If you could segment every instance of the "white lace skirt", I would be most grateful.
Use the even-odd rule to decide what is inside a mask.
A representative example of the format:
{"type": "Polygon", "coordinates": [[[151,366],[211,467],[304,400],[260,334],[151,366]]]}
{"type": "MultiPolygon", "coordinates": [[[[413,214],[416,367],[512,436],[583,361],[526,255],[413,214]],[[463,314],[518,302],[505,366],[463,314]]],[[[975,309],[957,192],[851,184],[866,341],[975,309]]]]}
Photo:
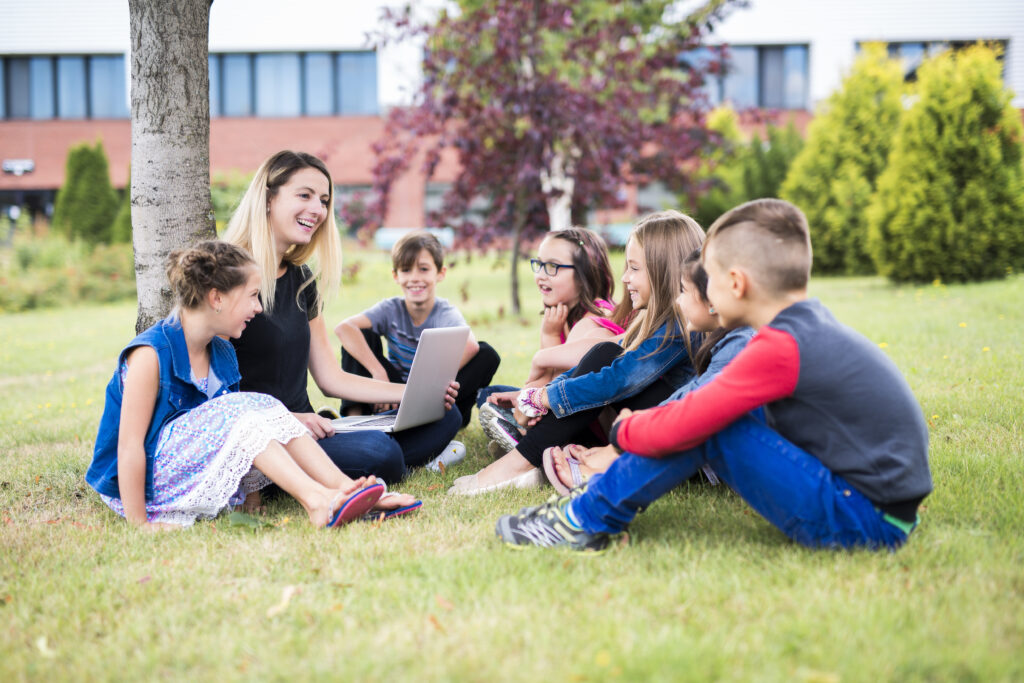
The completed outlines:
{"type": "MultiPolygon", "coordinates": [[[[229,505],[240,505],[248,494],[272,483],[252,466],[254,458],[263,451],[272,440],[284,444],[309,432],[278,400],[263,394],[242,392],[226,394],[210,400],[168,424],[161,433],[153,463],[153,497],[146,502],[147,521],[191,526],[197,518],[212,518],[229,505]]],[[[108,506],[123,517],[124,509],[119,499],[101,496],[108,506]]]]}

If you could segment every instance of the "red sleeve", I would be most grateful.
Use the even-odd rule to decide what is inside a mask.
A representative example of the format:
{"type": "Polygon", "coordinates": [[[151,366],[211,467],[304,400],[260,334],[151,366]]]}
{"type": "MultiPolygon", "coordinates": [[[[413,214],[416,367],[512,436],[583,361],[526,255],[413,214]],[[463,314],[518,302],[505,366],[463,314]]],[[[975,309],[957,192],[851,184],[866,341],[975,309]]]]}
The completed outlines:
{"type": "Polygon", "coordinates": [[[696,446],[740,417],[760,406],[790,395],[795,389],[799,374],[799,350],[796,341],[790,334],[765,326],[751,340],[746,347],[713,380],[677,401],[638,413],[617,424],[612,439],[620,450],[651,457],[659,457],[696,446]]]}

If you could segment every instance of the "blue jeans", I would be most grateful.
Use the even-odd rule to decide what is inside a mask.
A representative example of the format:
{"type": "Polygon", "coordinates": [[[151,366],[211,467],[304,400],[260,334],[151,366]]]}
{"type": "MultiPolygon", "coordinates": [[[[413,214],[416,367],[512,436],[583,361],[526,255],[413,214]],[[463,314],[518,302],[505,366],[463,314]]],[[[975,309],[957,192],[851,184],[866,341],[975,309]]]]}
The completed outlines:
{"type": "Polygon", "coordinates": [[[439,454],[460,429],[462,420],[459,410],[453,407],[438,421],[396,433],[388,433],[371,430],[340,432],[317,442],[337,466],[347,475],[354,478],[373,474],[391,484],[403,479],[409,467],[424,465],[439,454]]]}
{"type": "Polygon", "coordinates": [[[704,464],[709,464],[721,479],[767,520],[794,541],[809,547],[846,548],[859,547],[896,549],[907,540],[906,533],[883,519],[883,514],[873,503],[815,458],[789,442],[764,423],[763,410],[759,409],[722,430],[697,447],[658,460],[624,452],[604,474],[592,478],[585,494],[571,503],[573,513],[587,532],[616,533],[625,530],[636,514],[677,485],[687,480],[704,464]]]}

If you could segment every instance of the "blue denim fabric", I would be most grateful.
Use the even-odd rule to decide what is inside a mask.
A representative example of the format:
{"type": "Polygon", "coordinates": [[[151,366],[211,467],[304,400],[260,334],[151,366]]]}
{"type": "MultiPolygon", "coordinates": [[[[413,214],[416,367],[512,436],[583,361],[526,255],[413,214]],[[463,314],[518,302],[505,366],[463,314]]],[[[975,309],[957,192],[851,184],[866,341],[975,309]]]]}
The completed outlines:
{"type": "Polygon", "coordinates": [[[438,455],[454,437],[461,427],[462,418],[457,406],[445,412],[444,417],[432,423],[399,432],[387,433],[381,431],[367,430],[340,432],[317,442],[336,465],[347,475],[353,478],[374,475],[383,479],[390,484],[400,482],[407,473],[407,468],[424,465],[438,455]]]}
{"type": "Polygon", "coordinates": [[[547,399],[555,416],[561,418],[580,411],[619,402],[639,392],[661,376],[672,386],[681,385],[693,377],[694,372],[683,337],[677,334],[662,348],[669,326],[675,327],[675,323],[668,323],[632,351],[625,352],[602,370],[571,378],[572,370],[560,375],[547,385],[547,399]]]}
{"type": "Polygon", "coordinates": [[[663,404],[672,401],[681,399],[689,393],[709,382],[730,362],[743,350],[756,332],[750,327],[740,327],[729,332],[718,341],[713,348],[708,366],[704,372],[692,378],[685,384],[677,389],[663,404]]]}
{"type": "MultiPolygon", "coordinates": [[[[99,493],[116,498],[120,497],[117,475],[117,450],[123,390],[120,368],[124,358],[129,351],[139,346],[150,346],[156,351],[159,362],[159,390],[152,418],[144,440],[144,447],[147,461],[145,491],[147,499],[152,498],[152,463],[160,433],[165,425],[180,415],[196,407],[209,399],[192,381],[192,370],[183,331],[179,319],[169,317],[156,323],[131,341],[121,352],[112,377],[106,389],[105,405],[98,430],[93,458],[85,477],[88,484],[99,493]]],[[[210,371],[222,382],[216,396],[238,390],[240,377],[236,356],[232,344],[215,336],[210,343],[210,371]]]]}
{"type": "Polygon", "coordinates": [[[695,448],[659,460],[624,452],[605,473],[592,478],[586,493],[571,503],[573,513],[587,531],[614,533],[625,530],[636,514],[695,473],[701,465],[710,464],[719,477],[759,513],[791,539],[807,547],[846,548],[859,547],[896,549],[906,541],[907,535],[897,527],[883,520],[882,512],[843,479],[823,466],[820,461],[793,445],[764,423],[763,410],[759,409],[734,423],[695,448]]]}

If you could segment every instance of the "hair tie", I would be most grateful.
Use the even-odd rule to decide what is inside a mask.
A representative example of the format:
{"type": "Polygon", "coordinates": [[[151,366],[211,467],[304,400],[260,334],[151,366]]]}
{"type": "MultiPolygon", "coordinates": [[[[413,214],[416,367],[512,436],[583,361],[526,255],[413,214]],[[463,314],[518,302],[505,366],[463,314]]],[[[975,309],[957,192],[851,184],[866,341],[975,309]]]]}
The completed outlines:
{"type": "Polygon", "coordinates": [[[585,246],[583,241],[582,240],[578,240],[578,244],[580,247],[584,247],[585,246]]]}

